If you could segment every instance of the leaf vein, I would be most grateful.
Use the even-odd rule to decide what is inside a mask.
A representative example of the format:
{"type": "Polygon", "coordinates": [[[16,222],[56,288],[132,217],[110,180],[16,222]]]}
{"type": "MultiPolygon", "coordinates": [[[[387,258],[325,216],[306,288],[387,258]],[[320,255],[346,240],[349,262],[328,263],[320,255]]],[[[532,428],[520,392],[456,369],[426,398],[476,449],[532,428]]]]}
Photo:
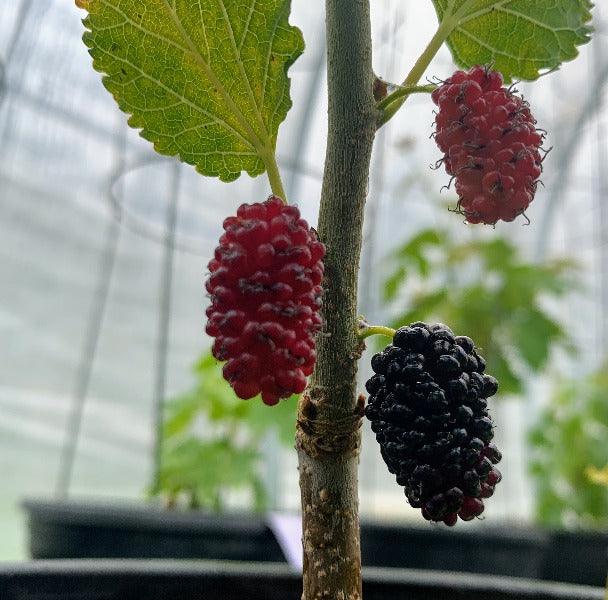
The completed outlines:
{"type": "Polygon", "coordinates": [[[149,75],[139,67],[126,59],[118,56],[102,48],[98,48],[99,51],[128,66],[138,73],[140,77],[149,81],[157,85],[165,91],[179,99],[180,101],[207,117],[212,121],[234,133],[237,137],[250,146],[255,149],[255,147],[250,140],[243,136],[242,133],[235,129],[228,123],[224,120],[217,117],[199,105],[193,102],[178,92],[172,89],[153,77],[149,75]]]}
{"type": "MultiPolygon", "coordinates": [[[[262,105],[264,105],[266,88],[267,88],[268,74],[272,52],[274,45],[274,41],[276,38],[276,33],[279,27],[279,23],[281,19],[285,14],[285,10],[291,0],[283,0],[282,9],[278,11],[273,27],[271,38],[265,63],[265,66],[262,89],[262,105]]],[[[278,110],[279,104],[275,105],[275,110],[278,110]]]]}
{"type": "Polygon", "coordinates": [[[209,64],[204,58],[185,29],[176,12],[172,10],[167,0],[164,0],[164,4],[167,8],[176,27],[186,43],[195,59],[203,68],[207,76],[213,83],[221,94],[228,105],[250,137],[249,142],[252,146],[259,150],[264,146],[264,143],[253,129],[244,115],[224,85],[219,79],[209,64]]]}
{"type": "MultiPolygon", "coordinates": [[[[244,84],[246,85],[247,91],[254,109],[256,119],[266,139],[269,137],[266,129],[266,125],[262,117],[261,112],[251,86],[251,83],[247,74],[244,69],[240,51],[237,45],[233,27],[228,15],[224,0],[218,0],[220,5],[230,33],[230,41],[235,54],[236,61],[244,84]]],[[[253,0],[252,6],[255,6],[256,0],[253,0]]],[[[243,35],[245,37],[247,33],[247,27],[243,35]]]]}
{"type": "MultiPolygon", "coordinates": [[[[518,63],[522,62],[521,58],[506,51],[496,48],[485,42],[476,35],[461,27],[457,27],[455,30],[465,35],[471,39],[480,46],[489,50],[494,54],[499,54],[507,57],[512,59],[518,63]]],[[[540,63],[540,64],[544,63],[544,59],[540,58],[526,57],[526,60],[532,62],[540,63]]]]}
{"type": "Polygon", "coordinates": [[[514,10],[505,7],[501,7],[496,10],[504,13],[513,15],[514,17],[522,19],[529,22],[538,27],[546,30],[558,37],[557,34],[559,32],[571,32],[576,33],[576,30],[570,27],[553,27],[534,18],[514,10]]]}

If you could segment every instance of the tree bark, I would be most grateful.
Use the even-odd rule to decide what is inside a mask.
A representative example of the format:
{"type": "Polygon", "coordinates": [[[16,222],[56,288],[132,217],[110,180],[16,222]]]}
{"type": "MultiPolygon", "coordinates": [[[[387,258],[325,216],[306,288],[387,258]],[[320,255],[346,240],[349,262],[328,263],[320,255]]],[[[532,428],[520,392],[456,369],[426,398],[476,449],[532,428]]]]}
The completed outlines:
{"type": "Polygon", "coordinates": [[[361,343],[357,337],[357,284],[365,202],[377,115],[373,98],[373,80],[369,0],[326,0],[329,112],[328,141],[318,229],[320,238],[326,245],[323,318],[325,327],[318,339],[316,368],[307,390],[300,400],[296,441],[298,451],[302,507],[304,564],[302,600],[362,600],[358,504],[358,464],[362,402],[357,401],[356,388],[357,361],[361,352],[361,343]]]}

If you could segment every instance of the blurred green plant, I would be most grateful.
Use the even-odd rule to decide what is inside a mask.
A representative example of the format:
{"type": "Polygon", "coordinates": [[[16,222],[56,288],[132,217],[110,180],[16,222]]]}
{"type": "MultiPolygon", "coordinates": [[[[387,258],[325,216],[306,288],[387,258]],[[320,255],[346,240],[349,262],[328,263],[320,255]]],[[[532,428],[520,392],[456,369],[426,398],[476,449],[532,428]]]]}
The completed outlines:
{"type": "Polygon", "coordinates": [[[255,510],[263,510],[267,504],[268,495],[261,473],[263,464],[261,448],[265,438],[274,430],[280,442],[286,445],[293,445],[297,403],[295,398],[285,399],[271,409],[257,398],[247,401],[239,400],[222,376],[221,367],[210,353],[206,351],[195,365],[196,383],[192,390],[167,402],[163,430],[163,452],[158,486],[150,491],[152,495],[162,497],[170,507],[185,499],[192,508],[201,507],[217,511],[224,509],[226,493],[240,489],[251,494],[255,510]]]}
{"type": "Polygon", "coordinates": [[[585,473],[588,479],[593,483],[599,485],[608,486],[608,464],[601,469],[591,465],[588,465],[585,470],[585,473]]]}
{"type": "Polygon", "coordinates": [[[597,477],[589,476],[608,465],[608,363],[597,371],[581,379],[563,379],[556,384],[549,406],[540,414],[536,425],[529,435],[529,441],[532,448],[531,472],[537,488],[536,501],[536,514],[538,521],[548,526],[556,527],[571,526],[589,527],[608,526],[608,488],[601,484],[597,477]]]}
{"type": "Polygon", "coordinates": [[[572,349],[568,335],[562,326],[543,306],[542,298],[562,296],[575,286],[574,264],[566,260],[557,260],[540,265],[524,261],[515,245],[504,239],[496,238],[459,242],[447,231],[425,229],[395,250],[389,257],[389,275],[384,284],[384,299],[397,313],[391,324],[394,328],[419,320],[435,320],[447,323],[458,333],[465,332],[473,338],[488,362],[488,371],[499,380],[501,393],[518,394],[522,392],[526,370],[541,371],[547,364],[552,348],[557,345],[572,349]]]}

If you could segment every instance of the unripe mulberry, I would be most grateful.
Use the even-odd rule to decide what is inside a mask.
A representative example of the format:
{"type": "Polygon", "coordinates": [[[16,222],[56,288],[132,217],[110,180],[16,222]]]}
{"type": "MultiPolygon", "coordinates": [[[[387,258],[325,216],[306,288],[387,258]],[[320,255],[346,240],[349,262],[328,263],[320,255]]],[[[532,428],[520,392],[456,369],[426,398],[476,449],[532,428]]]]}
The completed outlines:
{"type": "Polygon", "coordinates": [[[216,338],[211,351],[217,360],[224,361],[223,374],[239,398],[248,399],[260,394],[265,404],[274,405],[281,399],[304,390],[307,376],[312,373],[316,357],[314,336],[321,326],[320,313],[323,271],[324,245],[319,241],[315,232],[300,215],[298,208],[286,205],[277,197],[270,197],[266,202],[240,205],[235,216],[227,217],[223,224],[224,232],[208,266],[210,274],[206,282],[206,288],[211,298],[211,304],[207,310],[207,334],[216,338]]]}
{"type": "Polygon", "coordinates": [[[477,66],[468,72],[458,71],[432,93],[432,99],[439,108],[435,121],[435,139],[444,156],[442,160],[448,173],[457,181],[455,186],[459,199],[457,208],[470,223],[495,224],[498,220],[511,221],[524,212],[533,200],[542,170],[541,145],[543,140],[527,102],[505,87],[500,73],[477,66]]]}
{"type": "Polygon", "coordinates": [[[375,373],[365,384],[370,396],[365,412],[380,445],[382,457],[398,483],[404,487],[405,494],[412,508],[420,508],[425,519],[455,525],[458,518],[467,521],[479,516],[484,510],[484,500],[492,495],[501,475],[494,465],[501,461],[501,454],[493,443],[493,425],[487,411],[487,399],[496,393],[498,386],[496,379],[484,373],[485,361],[477,352],[471,338],[456,335],[444,325],[429,325],[418,322],[397,330],[390,345],[372,358],[372,367],[375,373]]]}

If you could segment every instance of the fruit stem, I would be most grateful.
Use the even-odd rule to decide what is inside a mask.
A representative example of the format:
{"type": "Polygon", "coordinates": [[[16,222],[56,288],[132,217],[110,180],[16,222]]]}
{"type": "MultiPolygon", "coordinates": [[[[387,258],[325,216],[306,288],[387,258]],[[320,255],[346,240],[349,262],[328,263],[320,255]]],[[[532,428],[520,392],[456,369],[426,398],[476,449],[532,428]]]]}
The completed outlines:
{"type": "Polygon", "coordinates": [[[437,84],[429,84],[427,85],[413,86],[407,87],[401,86],[397,86],[397,89],[389,95],[377,103],[377,108],[382,111],[383,111],[394,102],[399,99],[409,96],[410,94],[421,93],[432,93],[437,88],[437,84]]]}
{"type": "Polygon", "coordinates": [[[401,90],[404,88],[411,88],[416,86],[438,51],[457,25],[458,21],[449,4],[448,9],[439,25],[438,29],[414,65],[399,89],[396,90],[387,96],[383,101],[386,107],[381,113],[379,118],[378,127],[380,127],[389,121],[403,105],[411,93],[404,94],[401,90]]]}
{"type": "Polygon", "coordinates": [[[276,196],[280,198],[285,204],[288,204],[286,195],[277,162],[275,153],[273,149],[268,149],[262,154],[260,156],[265,165],[272,192],[276,196]]]}
{"type": "Polygon", "coordinates": [[[362,340],[374,335],[381,335],[389,337],[393,337],[397,330],[384,326],[380,326],[378,325],[374,326],[368,325],[364,323],[360,323],[359,328],[357,334],[358,338],[362,340]]]}

